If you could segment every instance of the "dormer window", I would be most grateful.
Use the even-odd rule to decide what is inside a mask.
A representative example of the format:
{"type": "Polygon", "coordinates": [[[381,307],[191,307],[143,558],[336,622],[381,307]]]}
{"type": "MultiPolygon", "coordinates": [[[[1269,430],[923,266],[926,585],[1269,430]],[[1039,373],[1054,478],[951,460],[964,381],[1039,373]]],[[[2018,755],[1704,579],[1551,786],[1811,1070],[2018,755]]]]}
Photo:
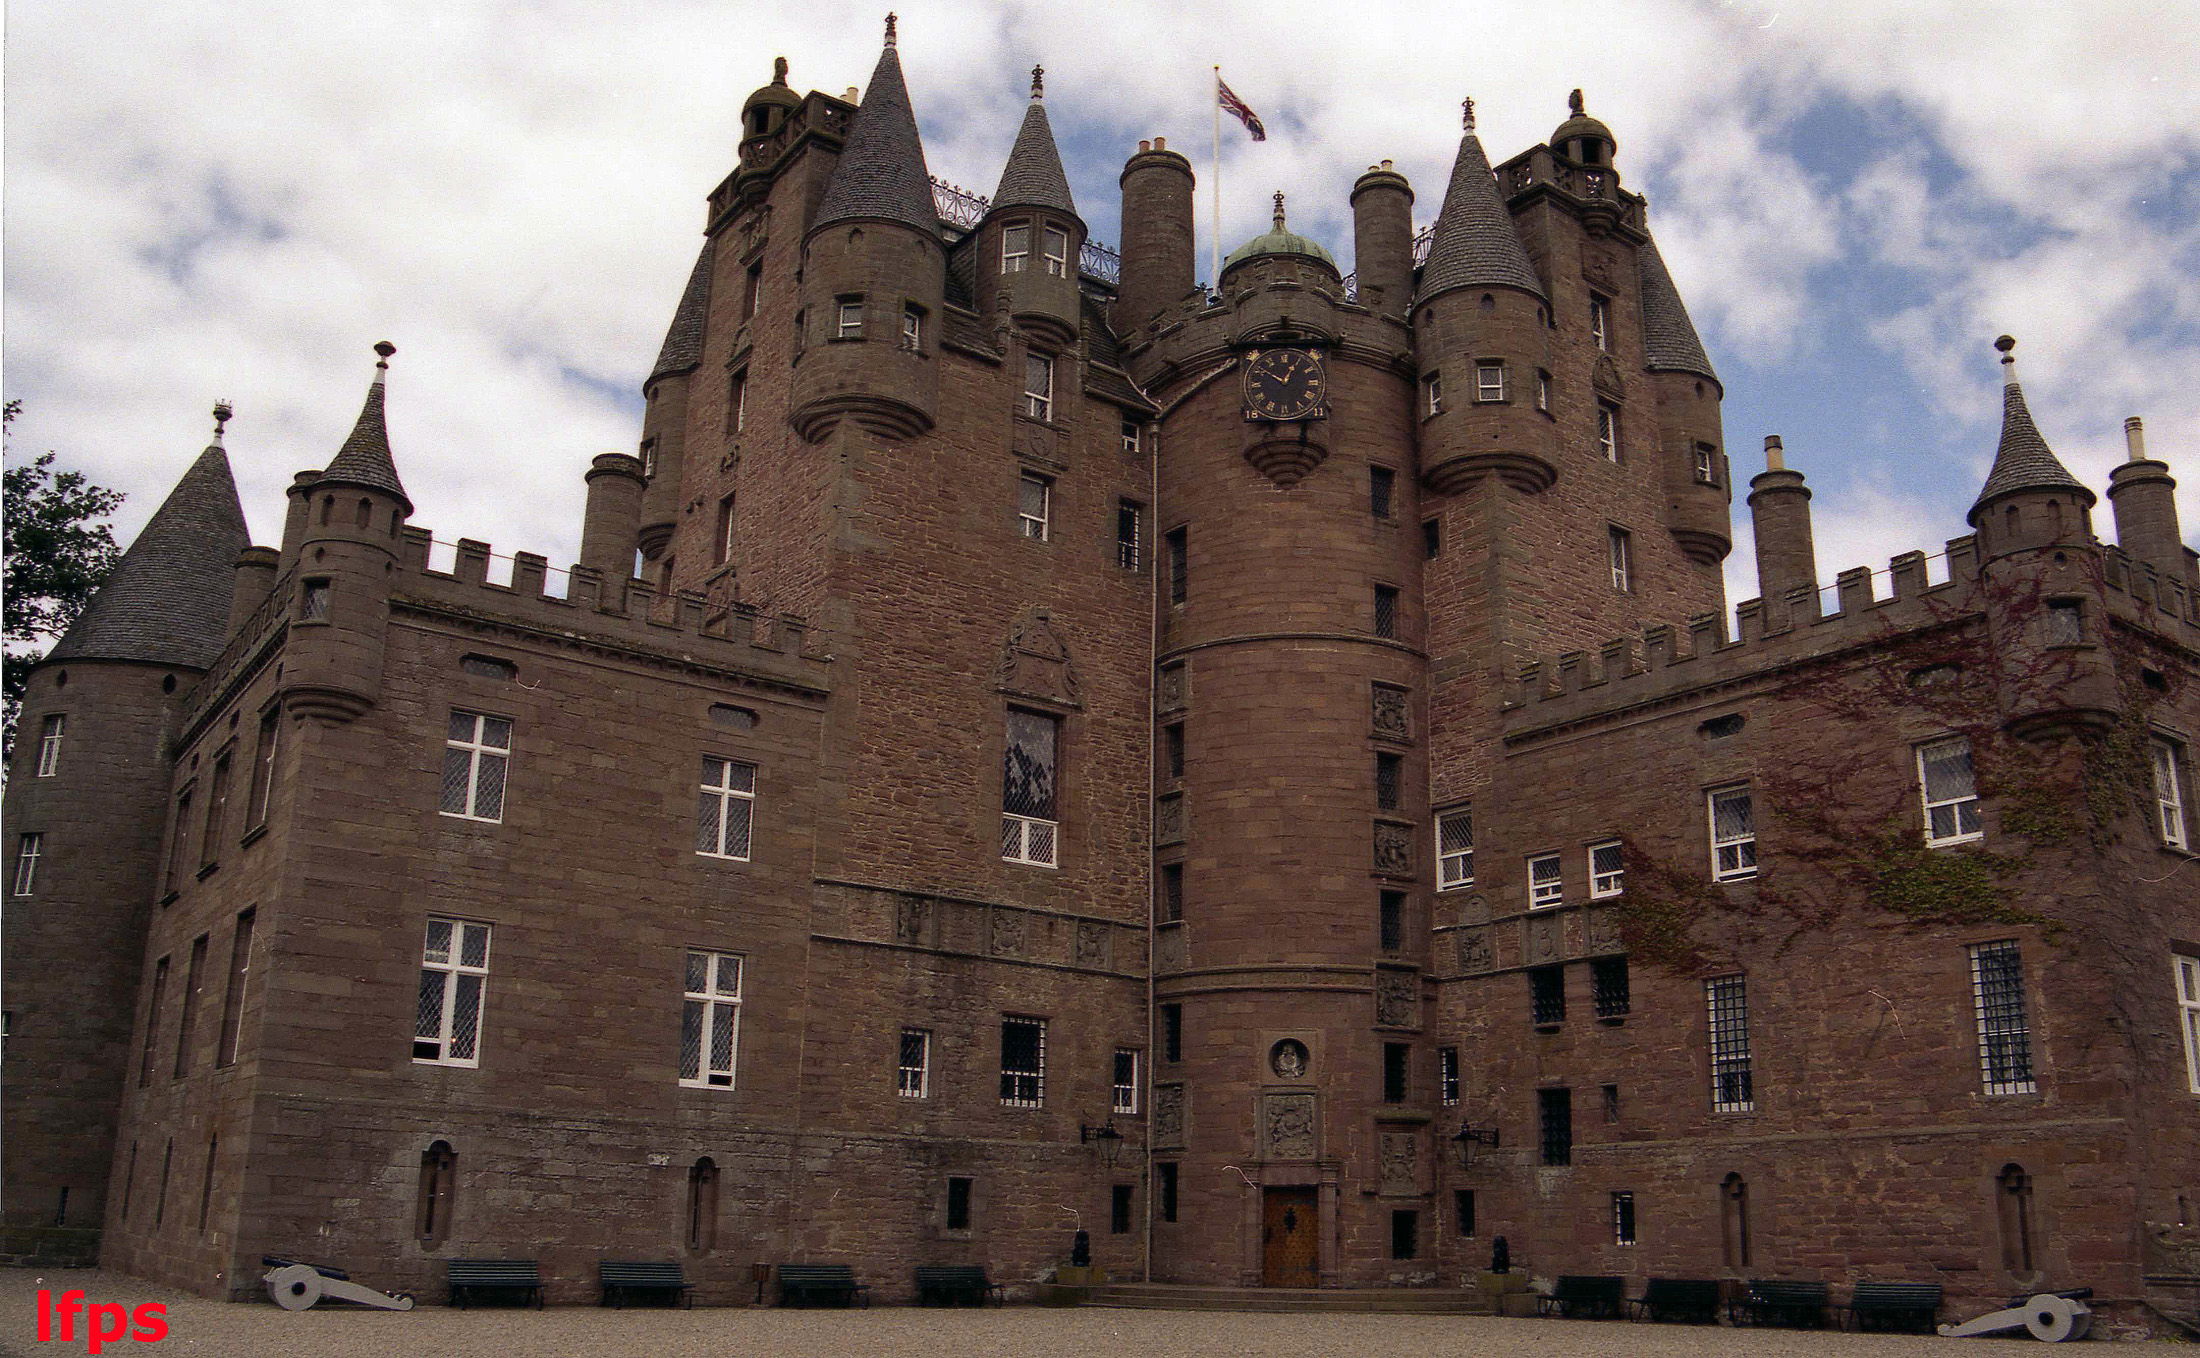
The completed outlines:
{"type": "Polygon", "coordinates": [[[1057,228],[1048,227],[1044,229],[1042,237],[1043,257],[1046,275],[1056,277],[1067,277],[1069,238],[1067,233],[1057,228]]]}
{"type": "Polygon", "coordinates": [[[1002,252],[1001,271],[1005,274],[1023,271],[1027,267],[1031,241],[1031,229],[1028,223],[1016,223],[1004,227],[1002,238],[1002,252]]]}

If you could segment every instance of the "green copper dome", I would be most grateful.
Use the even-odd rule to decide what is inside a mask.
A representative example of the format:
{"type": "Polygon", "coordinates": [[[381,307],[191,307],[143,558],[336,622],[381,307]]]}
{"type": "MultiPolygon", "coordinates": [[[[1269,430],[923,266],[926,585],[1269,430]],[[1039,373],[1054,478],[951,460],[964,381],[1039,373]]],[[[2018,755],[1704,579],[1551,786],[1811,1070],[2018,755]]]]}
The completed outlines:
{"type": "Polygon", "coordinates": [[[1223,263],[1225,272],[1239,263],[1264,255],[1301,255],[1313,257],[1334,270],[1337,264],[1328,250],[1319,244],[1286,228],[1282,193],[1275,194],[1275,211],[1271,230],[1247,242],[1232,252],[1223,263]]]}

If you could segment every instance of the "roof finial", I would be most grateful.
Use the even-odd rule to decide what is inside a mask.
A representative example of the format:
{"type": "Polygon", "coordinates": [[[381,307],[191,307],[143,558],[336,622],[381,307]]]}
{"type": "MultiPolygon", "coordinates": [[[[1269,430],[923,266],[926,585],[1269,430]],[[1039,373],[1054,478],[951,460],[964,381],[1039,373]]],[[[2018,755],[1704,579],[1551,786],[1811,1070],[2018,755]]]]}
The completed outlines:
{"type": "Polygon", "coordinates": [[[1471,132],[1475,130],[1476,124],[1474,110],[1474,100],[1470,97],[1462,100],[1463,120],[1464,130],[1471,132]]]}
{"type": "Polygon", "coordinates": [[[897,48],[897,15],[890,11],[885,20],[885,37],[884,46],[889,49],[897,48]]]}
{"type": "Polygon", "coordinates": [[[773,82],[775,86],[786,87],[789,68],[788,58],[779,56],[774,59],[773,70],[773,82]]]}
{"type": "Polygon", "coordinates": [[[2018,386],[2013,350],[2017,342],[2014,337],[2005,334],[1996,339],[1994,346],[2002,355],[2001,362],[2004,367],[2004,386],[2018,386]]]}
{"type": "Polygon", "coordinates": [[[213,446],[220,447],[223,442],[224,426],[233,414],[233,408],[226,399],[218,399],[213,408],[213,416],[216,426],[213,438],[213,446]]]}
{"type": "Polygon", "coordinates": [[[1273,220],[1275,230],[1280,231],[1284,230],[1285,224],[1285,194],[1281,191],[1277,191],[1273,196],[1274,203],[1273,220]]]}
{"type": "Polygon", "coordinates": [[[1035,101],[1043,99],[1043,66],[1035,65],[1032,69],[1032,79],[1030,97],[1035,101]]]}
{"type": "Polygon", "coordinates": [[[387,340],[376,343],[374,350],[378,356],[373,384],[378,386],[384,383],[386,373],[389,367],[388,359],[396,352],[396,346],[387,340]]]}
{"type": "Polygon", "coordinates": [[[1584,116],[1585,103],[1582,89],[1578,88],[1571,91],[1569,98],[1569,106],[1571,114],[1576,117],[1584,116]]]}

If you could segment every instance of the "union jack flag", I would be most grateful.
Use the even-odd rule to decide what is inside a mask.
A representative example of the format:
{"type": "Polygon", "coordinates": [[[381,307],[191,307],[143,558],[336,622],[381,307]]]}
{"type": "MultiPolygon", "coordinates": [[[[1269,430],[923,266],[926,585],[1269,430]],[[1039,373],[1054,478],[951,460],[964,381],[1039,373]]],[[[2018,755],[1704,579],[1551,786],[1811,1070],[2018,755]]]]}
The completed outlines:
{"type": "Polygon", "coordinates": [[[1238,119],[1245,127],[1254,142],[1266,141],[1265,127],[1259,118],[1217,75],[1218,102],[1222,111],[1238,119]]]}

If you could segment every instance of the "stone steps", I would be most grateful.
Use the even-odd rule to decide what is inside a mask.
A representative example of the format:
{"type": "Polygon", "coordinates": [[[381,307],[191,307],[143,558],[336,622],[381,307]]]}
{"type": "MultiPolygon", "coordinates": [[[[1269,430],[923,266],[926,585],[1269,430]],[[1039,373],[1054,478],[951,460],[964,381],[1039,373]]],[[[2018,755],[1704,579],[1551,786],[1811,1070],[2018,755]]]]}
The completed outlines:
{"type": "Polygon", "coordinates": [[[1241,1288],[1181,1285],[1123,1283],[1094,1288],[1084,1300],[1087,1305],[1134,1309],[1205,1310],[1259,1312],[1356,1312],[1493,1314],[1492,1301],[1474,1290],[1429,1288],[1353,1288],[1327,1289],[1241,1288]]]}

